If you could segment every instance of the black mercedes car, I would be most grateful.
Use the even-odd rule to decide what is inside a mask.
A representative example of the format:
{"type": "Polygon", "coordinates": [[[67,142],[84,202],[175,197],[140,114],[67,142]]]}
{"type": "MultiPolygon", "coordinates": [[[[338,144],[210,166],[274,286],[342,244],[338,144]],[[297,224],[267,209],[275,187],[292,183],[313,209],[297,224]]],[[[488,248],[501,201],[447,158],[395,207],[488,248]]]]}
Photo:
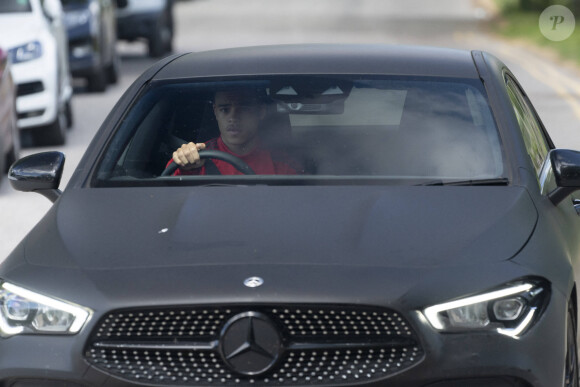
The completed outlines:
{"type": "Polygon", "coordinates": [[[490,53],[437,48],[371,45],[287,45],[227,49],[168,56],[140,76],[113,108],[63,191],[58,188],[66,157],[57,151],[23,157],[12,166],[8,177],[15,190],[38,192],[54,202],[47,214],[0,266],[0,386],[181,386],[214,385],[331,386],[337,385],[461,387],[541,387],[578,386],[577,336],[580,226],[580,152],[555,148],[524,90],[507,67],[490,53]],[[237,152],[234,142],[245,130],[240,122],[256,112],[253,146],[237,152]],[[223,100],[232,90],[243,90],[248,102],[223,100]],[[187,149],[190,163],[179,161],[178,150],[187,149]],[[221,115],[233,113],[226,126],[221,115]]]}

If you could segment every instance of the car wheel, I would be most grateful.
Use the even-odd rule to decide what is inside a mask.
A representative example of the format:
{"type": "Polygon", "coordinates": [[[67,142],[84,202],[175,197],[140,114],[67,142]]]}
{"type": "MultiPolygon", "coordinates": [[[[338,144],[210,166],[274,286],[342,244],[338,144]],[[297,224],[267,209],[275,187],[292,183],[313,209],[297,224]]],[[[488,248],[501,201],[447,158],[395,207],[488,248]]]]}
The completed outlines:
{"type": "Polygon", "coordinates": [[[67,128],[71,128],[72,127],[74,123],[74,119],[72,110],[71,103],[72,102],[68,101],[65,106],[66,122],[66,126],[67,128]]]}
{"type": "Polygon", "coordinates": [[[7,168],[6,163],[6,159],[5,155],[1,155],[0,160],[0,172],[1,170],[0,177],[0,187],[2,184],[3,179],[4,181],[4,176],[6,172],[5,172],[7,168]]]}
{"type": "Polygon", "coordinates": [[[168,19],[167,15],[164,14],[160,19],[155,29],[148,42],[149,54],[150,57],[159,57],[171,51],[172,49],[172,28],[168,19]]]}
{"type": "Polygon", "coordinates": [[[566,355],[565,374],[564,387],[579,387],[578,357],[578,354],[576,340],[577,335],[576,328],[576,321],[573,307],[569,305],[567,326],[566,343],[566,355]]]}
{"type": "Polygon", "coordinates": [[[105,69],[99,68],[92,74],[87,78],[88,84],[88,90],[91,92],[104,92],[106,89],[108,83],[108,79],[107,74],[105,69]]]}
{"type": "Polygon", "coordinates": [[[118,54],[114,53],[112,61],[111,64],[108,65],[106,71],[107,75],[107,79],[110,84],[115,84],[117,83],[119,79],[120,67],[120,60],[118,54]]]}
{"type": "Polygon", "coordinates": [[[35,142],[41,145],[63,145],[66,140],[67,122],[66,107],[60,108],[55,121],[51,124],[45,127],[39,128],[35,130],[35,142]]]}
{"type": "Polygon", "coordinates": [[[15,143],[12,148],[8,153],[4,159],[3,157],[1,161],[0,159],[0,166],[2,173],[0,173],[0,186],[4,177],[4,174],[8,173],[9,170],[11,166],[19,157],[19,149],[17,149],[17,145],[15,143]],[[2,162],[4,162],[4,164],[2,167],[2,162]]]}
{"type": "Polygon", "coordinates": [[[11,165],[19,158],[20,151],[19,142],[19,138],[14,141],[19,143],[14,143],[12,147],[6,156],[5,159],[6,162],[2,170],[5,173],[7,173],[11,165]]]}
{"type": "Polygon", "coordinates": [[[9,124],[11,128],[12,145],[9,151],[5,154],[0,151],[0,186],[4,180],[4,176],[8,171],[11,165],[18,157],[20,146],[19,130],[17,126],[16,105],[15,100],[9,124]]]}
{"type": "Polygon", "coordinates": [[[20,151],[21,147],[20,143],[20,131],[17,124],[16,103],[14,103],[13,115],[12,122],[12,129],[13,143],[11,149],[8,153],[6,157],[6,162],[4,171],[7,172],[10,167],[20,156],[20,151]]]}
{"type": "Polygon", "coordinates": [[[19,153],[15,146],[13,146],[11,150],[9,152],[6,157],[6,162],[4,170],[5,174],[9,170],[10,166],[19,158],[19,153]]]}

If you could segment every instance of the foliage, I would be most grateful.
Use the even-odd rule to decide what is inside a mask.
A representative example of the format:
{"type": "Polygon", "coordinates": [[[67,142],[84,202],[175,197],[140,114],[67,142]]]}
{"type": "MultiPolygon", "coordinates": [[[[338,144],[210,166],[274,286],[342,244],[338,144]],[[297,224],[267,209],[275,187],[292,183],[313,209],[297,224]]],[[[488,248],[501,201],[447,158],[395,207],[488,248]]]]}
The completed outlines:
{"type": "Polygon", "coordinates": [[[561,57],[573,60],[580,64],[580,18],[578,21],[574,32],[568,39],[561,41],[552,41],[543,36],[539,28],[539,18],[542,11],[550,5],[563,5],[567,7],[574,13],[577,18],[580,17],[580,0],[496,0],[501,13],[498,18],[491,23],[491,26],[494,31],[508,38],[521,39],[537,45],[550,48],[557,52],[561,57]]]}

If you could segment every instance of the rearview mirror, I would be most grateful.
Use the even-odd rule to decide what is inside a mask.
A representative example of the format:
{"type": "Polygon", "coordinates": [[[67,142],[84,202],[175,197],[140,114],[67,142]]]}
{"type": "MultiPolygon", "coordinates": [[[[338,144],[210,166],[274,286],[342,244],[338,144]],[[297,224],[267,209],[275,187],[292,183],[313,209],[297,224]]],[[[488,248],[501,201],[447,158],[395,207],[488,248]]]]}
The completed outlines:
{"type": "Polygon", "coordinates": [[[321,79],[312,78],[307,82],[297,83],[290,80],[287,82],[273,82],[270,88],[270,98],[277,103],[277,111],[282,113],[301,114],[343,114],[345,101],[349,96],[353,86],[352,83],[343,80],[321,79]]]}
{"type": "Polygon", "coordinates": [[[58,189],[61,179],[64,167],[65,157],[61,152],[51,151],[31,155],[23,158],[15,162],[11,167],[8,174],[8,178],[13,188],[18,191],[25,192],[36,192],[41,194],[53,202],[59,198],[62,192],[58,189]]]}
{"type": "Polygon", "coordinates": [[[550,200],[556,205],[573,192],[580,189],[580,152],[566,149],[553,149],[549,155],[557,187],[557,188],[548,194],[550,200]]]}

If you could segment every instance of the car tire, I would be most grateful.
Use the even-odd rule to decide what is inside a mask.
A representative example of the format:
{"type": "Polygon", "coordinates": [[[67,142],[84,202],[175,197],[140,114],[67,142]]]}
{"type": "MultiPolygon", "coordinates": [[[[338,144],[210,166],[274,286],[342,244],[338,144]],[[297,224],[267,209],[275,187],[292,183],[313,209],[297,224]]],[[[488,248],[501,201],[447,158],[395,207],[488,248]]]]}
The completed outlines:
{"type": "Polygon", "coordinates": [[[0,172],[1,170],[0,177],[0,186],[2,186],[2,182],[3,182],[7,167],[6,162],[6,158],[3,154],[1,158],[0,156],[0,172]]]}
{"type": "Polygon", "coordinates": [[[87,85],[89,92],[105,92],[108,82],[108,78],[106,70],[103,68],[99,68],[88,77],[87,80],[88,84],[87,85]]]}
{"type": "Polygon", "coordinates": [[[66,127],[70,129],[73,126],[74,122],[74,118],[72,110],[71,102],[69,101],[68,101],[65,106],[66,122],[66,127]]]}
{"type": "Polygon", "coordinates": [[[576,339],[577,338],[576,323],[574,308],[570,305],[568,309],[566,343],[565,375],[564,386],[567,387],[579,387],[578,354],[576,339]]]}
{"type": "Polygon", "coordinates": [[[115,53],[112,60],[111,64],[108,65],[106,69],[107,79],[110,84],[114,84],[118,83],[119,79],[120,67],[120,61],[119,57],[117,53],[115,53]]]}
{"type": "Polygon", "coordinates": [[[20,136],[21,134],[17,124],[16,101],[14,103],[12,123],[13,137],[13,142],[12,147],[6,156],[6,163],[4,169],[0,169],[0,171],[8,172],[10,167],[20,156],[21,145],[20,136]]]}
{"type": "Polygon", "coordinates": [[[171,22],[170,17],[165,13],[160,18],[155,29],[153,33],[150,37],[148,41],[148,48],[150,57],[159,57],[163,55],[172,51],[172,46],[173,34],[171,22]]]}
{"type": "Polygon", "coordinates": [[[20,146],[20,133],[17,124],[16,107],[14,102],[13,115],[11,121],[12,129],[13,143],[11,149],[5,154],[0,154],[0,187],[4,179],[4,175],[8,172],[11,165],[17,160],[19,156],[20,146]]]}
{"type": "Polygon", "coordinates": [[[8,172],[12,164],[19,159],[20,151],[19,142],[19,138],[18,139],[14,141],[18,142],[18,144],[15,143],[7,154],[5,158],[5,163],[4,167],[0,170],[6,173],[8,172]]]}
{"type": "Polygon", "coordinates": [[[67,119],[66,107],[60,108],[55,120],[53,123],[45,127],[37,128],[35,131],[35,142],[39,145],[62,145],[66,142],[67,123],[67,119]]]}
{"type": "Polygon", "coordinates": [[[9,170],[10,166],[19,158],[19,152],[16,148],[16,146],[13,146],[11,150],[9,152],[6,157],[6,162],[4,170],[5,174],[9,170]]]}
{"type": "Polygon", "coordinates": [[[16,149],[16,145],[14,145],[7,155],[0,160],[0,172],[1,170],[0,177],[0,186],[1,186],[4,175],[8,173],[11,166],[19,157],[19,151],[20,150],[16,149]],[[4,165],[1,164],[4,163],[4,165]]]}

